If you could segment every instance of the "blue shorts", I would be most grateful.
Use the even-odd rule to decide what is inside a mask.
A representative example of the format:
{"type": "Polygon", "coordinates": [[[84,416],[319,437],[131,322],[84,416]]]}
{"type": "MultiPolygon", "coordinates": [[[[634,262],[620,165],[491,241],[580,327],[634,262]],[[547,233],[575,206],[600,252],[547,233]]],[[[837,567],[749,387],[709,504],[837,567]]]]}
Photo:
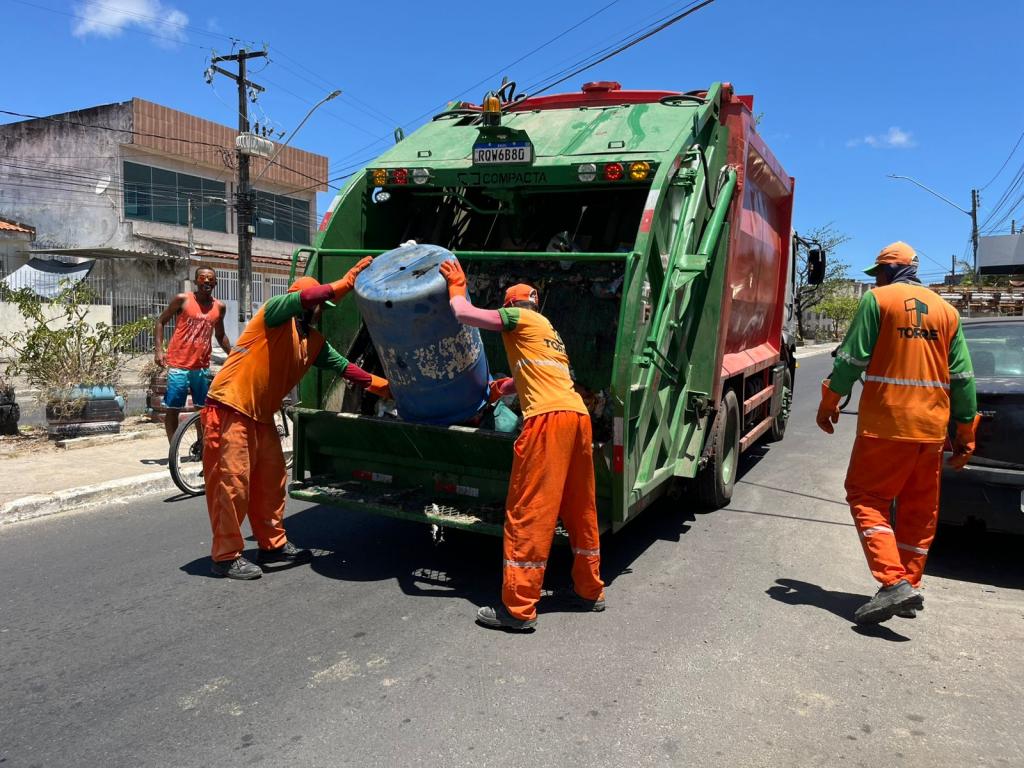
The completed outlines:
{"type": "Polygon", "coordinates": [[[207,395],[213,376],[208,368],[194,370],[177,368],[169,368],[167,374],[167,386],[163,404],[165,408],[179,409],[185,407],[187,395],[191,392],[193,404],[197,407],[201,407],[205,405],[207,395]]]}

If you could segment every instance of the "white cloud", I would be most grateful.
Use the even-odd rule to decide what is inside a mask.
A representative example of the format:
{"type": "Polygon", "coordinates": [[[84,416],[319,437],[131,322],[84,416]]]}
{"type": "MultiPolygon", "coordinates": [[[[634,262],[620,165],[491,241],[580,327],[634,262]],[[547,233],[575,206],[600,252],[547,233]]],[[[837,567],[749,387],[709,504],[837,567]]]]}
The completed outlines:
{"type": "Polygon", "coordinates": [[[846,142],[846,147],[853,147],[864,145],[878,149],[908,149],[916,146],[912,132],[903,130],[897,126],[891,126],[885,134],[879,135],[870,135],[851,139],[846,142]]]}
{"type": "Polygon", "coordinates": [[[135,26],[158,37],[157,43],[171,47],[186,40],[185,29],[189,20],[186,14],[157,0],[86,0],[75,9],[79,18],[72,29],[75,37],[85,38],[93,35],[105,38],[117,37],[125,30],[135,26]]]}

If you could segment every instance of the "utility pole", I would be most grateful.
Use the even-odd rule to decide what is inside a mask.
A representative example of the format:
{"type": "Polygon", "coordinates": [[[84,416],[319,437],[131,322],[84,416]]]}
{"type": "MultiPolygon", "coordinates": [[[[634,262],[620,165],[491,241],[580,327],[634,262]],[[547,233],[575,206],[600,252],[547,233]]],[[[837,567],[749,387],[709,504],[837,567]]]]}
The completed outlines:
{"type": "MultiPolygon", "coordinates": [[[[249,168],[249,155],[236,143],[238,175],[235,205],[238,247],[239,322],[243,325],[251,318],[251,278],[252,272],[251,247],[254,231],[252,194],[250,189],[249,168]]],[[[236,82],[238,91],[239,134],[247,134],[250,130],[247,108],[248,88],[262,93],[266,89],[246,78],[246,63],[248,59],[268,56],[266,51],[248,51],[243,47],[235,54],[223,56],[212,56],[207,78],[211,78],[210,70],[228,77],[236,82]],[[237,74],[216,66],[219,62],[234,61],[238,64],[237,74]]]]}
{"type": "Polygon", "coordinates": [[[971,189],[971,199],[972,203],[971,208],[972,230],[973,262],[973,269],[976,277],[978,273],[978,266],[977,261],[979,238],[977,214],[980,198],[979,190],[971,189]]]}
{"type": "Polygon", "coordinates": [[[956,254],[951,254],[951,267],[950,284],[951,286],[956,285],[955,277],[956,273],[956,254]]]}

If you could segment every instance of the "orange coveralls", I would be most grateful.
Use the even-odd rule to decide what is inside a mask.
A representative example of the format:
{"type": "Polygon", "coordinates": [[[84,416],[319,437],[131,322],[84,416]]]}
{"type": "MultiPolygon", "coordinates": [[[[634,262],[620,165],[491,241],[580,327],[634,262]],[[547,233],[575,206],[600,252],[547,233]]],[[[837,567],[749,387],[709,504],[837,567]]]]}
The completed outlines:
{"type": "Polygon", "coordinates": [[[839,351],[831,385],[834,392],[846,388],[840,379],[853,379],[863,370],[864,384],[859,406],[858,433],[852,452],[846,480],[847,498],[872,575],[885,587],[905,578],[913,587],[919,586],[937,523],[943,446],[950,418],[951,381],[957,398],[954,414],[959,420],[974,418],[973,374],[956,310],[935,293],[918,284],[896,283],[872,290],[862,301],[857,317],[839,351]],[[890,505],[896,499],[895,523],[891,520],[890,505]]]}
{"type": "MultiPolygon", "coordinates": [[[[291,292],[270,299],[247,325],[209,391],[207,407],[201,412],[205,440],[203,458],[207,503],[213,537],[211,557],[215,561],[229,561],[242,555],[244,544],[240,525],[247,515],[260,549],[277,549],[288,541],[282,521],[285,508],[286,471],[281,445],[273,420],[284,398],[312,365],[329,369],[365,387],[371,377],[336,352],[316,329],[310,328],[307,335],[300,334],[297,319],[303,312],[300,292],[291,292]]],[[[335,299],[343,291],[335,289],[335,299]]]]}
{"type": "Polygon", "coordinates": [[[568,360],[562,340],[543,314],[526,309],[505,308],[498,310],[503,322],[502,337],[526,422],[517,441],[506,504],[502,601],[512,616],[526,620],[535,618],[554,532],[559,517],[568,532],[574,557],[572,575],[576,593],[587,600],[602,598],[604,584],[600,577],[600,547],[597,521],[590,417],[581,397],[573,389],[568,360]]]}

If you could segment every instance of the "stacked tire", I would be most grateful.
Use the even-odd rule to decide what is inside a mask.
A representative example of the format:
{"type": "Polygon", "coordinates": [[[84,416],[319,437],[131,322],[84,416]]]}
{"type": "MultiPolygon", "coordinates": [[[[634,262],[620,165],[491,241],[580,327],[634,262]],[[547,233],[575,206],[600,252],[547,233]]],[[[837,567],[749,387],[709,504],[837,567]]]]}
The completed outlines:
{"type": "MultiPolygon", "coordinates": [[[[167,388],[167,380],[166,369],[162,369],[151,376],[149,385],[147,389],[146,411],[150,420],[156,423],[163,423],[167,408],[163,404],[167,388]]],[[[196,410],[189,394],[186,402],[186,406],[180,410],[180,414],[188,414],[196,410]]]]}
{"type": "Polygon", "coordinates": [[[0,435],[18,435],[18,422],[20,418],[20,408],[15,399],[15,392],[12,386],[0,389],[0,435]]]}
{"type": "Polygon", "coordinates": [[[124,399],[116,394],[114,388],[101,386],[91,387],[80,386],[75,388],[64,394],[63,402],[46,406],[46,413],[48,428],[48,437],[53,440],[66,439],[103,434],[119,434],[124,416],[124,399]]]}

